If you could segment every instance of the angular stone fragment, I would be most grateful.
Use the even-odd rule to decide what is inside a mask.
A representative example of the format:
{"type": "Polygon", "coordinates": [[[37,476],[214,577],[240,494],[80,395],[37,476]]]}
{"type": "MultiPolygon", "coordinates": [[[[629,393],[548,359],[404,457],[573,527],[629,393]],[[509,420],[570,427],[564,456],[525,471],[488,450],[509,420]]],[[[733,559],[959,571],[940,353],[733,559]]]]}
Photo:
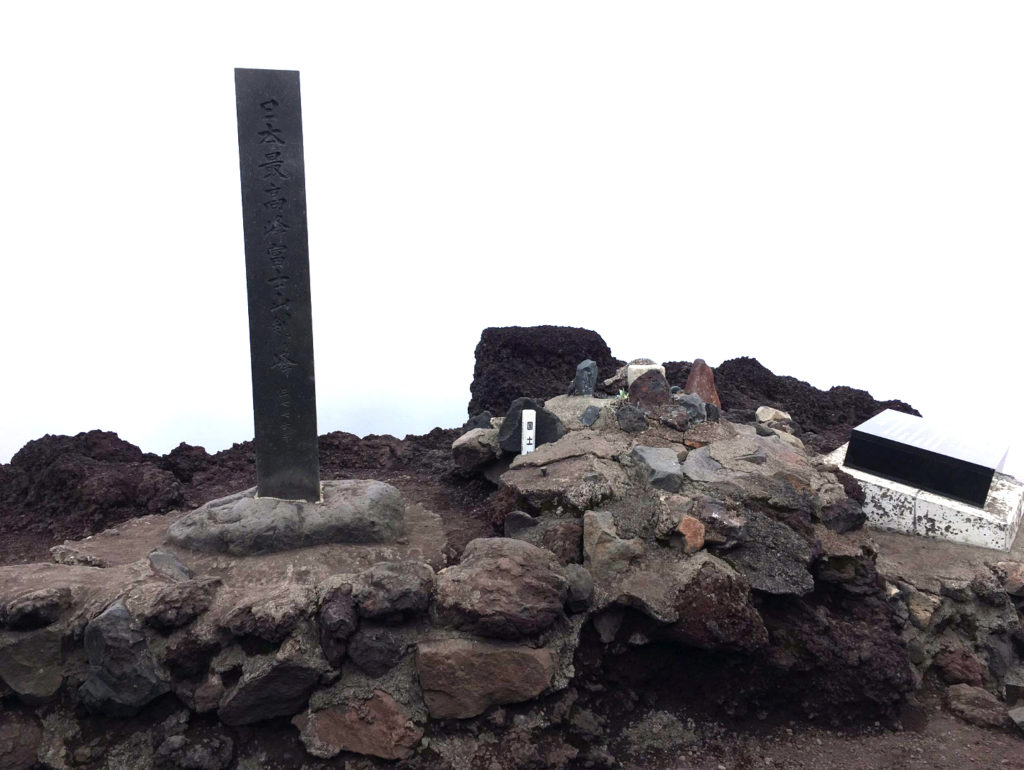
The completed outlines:
{"type": "Polygon", "coordinates": [[[61,635],[55,626],[27,632],[0,632],[0,681],[8,686],[23,702],[33,705],[42,703],[53,697],[59,690],[63,681],[61,635]]]}
{"type": "Polygon", "coordinates": [[[62,610],[71,604],[71,590],[66,587],[40,589],[23,595],[11,601],[4,607],[0,605],[0,626],[5,625],[12,630],[25,631],[46,627],[57,621],[62,610]]]}
{"type": "Polygon", "coordinates": [[[420,642],[417,652],[417,668],[425,702],[431,717],[436,719],[467,718],[479,715],[492,705],[523,702],[537,696],[550,686],[557,667],[557,658],[551,650],[462,639],[420,642]]]}
{"type": "Polygon", "coordinates": [[[313,668],[295,662],[271,660],[257,662],[242,678],[225,698],[218,710],[218,717],[226,724],[234,726],[254,723],[275,717],[294,714],[303,708],[316,684],[320,673],[313,668]]]}
{"type": "Polygon", "coordinates": [[[524,504],[535,510],[547,510],[561,506],[576,510],[585,510],[622,493],[627,486],[627,476],[621,465],[617,462],[588,455],[579,457],[572,457],[539,467],[524,463],[505,472],[501,477],[501,485],[508,488],[518,496],[524,504]]]}
{"type": "Polygon", "coordinates": [[[788,421],[792,419],[789,413],[769,406],[759,406],[755,412],[755,419],[760,423],[764,423],[776,421],[788,421]]]}
{"type": "Polygon", "coordinates": [[[336,542],[361,543],[391,543],[404,532],[405,507],[400,492],[393,486],[374,480],[339,480],[322,482],[323,501],[318,503],[280,500],[273,498],[257,498],[255,488],[207,503],[171,525],[168,538],[172,543],[188,549],[209,553],[227,553],[238,556],[275,552],[336,542]]]}
{"type": "Polygon", "coordinates": [[[677,529],[678,533],[683,537],[683,549],[685,554],[693,554],[702,549],[705,543],[705,526],[700,520],[691,515],[684,515],[677,529]]]}
{"type": "Polygon", "coordinates": [[[746,541],[724,555],[724,559],[750,582],[752,588],[766,593],[779,595],[786,594],[803,595],[813,590],[814,580],[808,569],[811,562],[811,552],[808,543],[790,527],[756,511],[749,510],[743,514],[747,521],[745,529],[746,541]]]}
{"type": "Polygon", "coordinates": [[[322,651],[332,667],[339,668],[346,652],[348,639],[354,632],[358,623],[357,612],[350,585],[345,584],[329,591],[322,601],[318,617],[319,637],[322,651]]]}
{"type": "Polygon", "coordinates": [[[307,751],[313,756],[329,759],[345,751],[393,760],[410,758],[424,731],[413,723],[411,712],[386,692],[378,689],[368,698],[360,702],[337,705],[295,717],[292,721],[300,729],[300,737],[307,751]]]}
{"type": "Polygon", "coordinates": [[[7,770],[30,770],[39,766],[37,762],[38,753],[43,740],[43,733],[38,721],[31,716],[12,712],[0,714],[0,766],[7,770]]]}
{"type": "Polygon", "coordinates": [[[594,592],[594,582],[588,570],[578,564],[570,564],[565,568],[569,582],[569,590],[566,605],[571,612],[584,612],[591,604],[594,592]]]}
{"type": "Polygon", "coordinates": [[[371,677],[380,677],[399,663],[405,652],[408,643],[390,627],[374,625],[364,623],[348,640],[348,654],[350,659],[371,677]]]}
{"type": "Polygon", "coordinates": [[[550,627],[562,614],[562,609],[568,590],[568,581],[564,569],[550,552],[520,540],[503,538],[483,538],[471,541],[464,550],[461,563],[441,571],[437,578],[436,605],[437,616],[448,624],[483,636],[504,639],[516,639],[536,635],[550,627]]]}
{"type": "Polygon", "coordinates": [[[217,589],[221,583],[220,578],[206,578],[198,580],[189,580],[168,585],[159,590],[143,614],[142,619],[147,625],[162,631],[180,627],[189,624],[210,607],[217,589]]]}
{"type": "Polygon", "coordinates": [[[668,383],[663,373],[658,371],[648,371],[633,381],[629,388],[629,397],[630,403],[642,409],[650,409],[672,403],[672,396],[670,392],[668,383]]]}
{"type": "Polygon", "coordinates": [[[946,692],[946,702],[952,712],[966,721],[981,726],[1001,727],[1005,724],[1007,716],[1006,708],[996,697],[983,688],[964,684],[956,684],[949,687],[946,692]]]}
{"type": "Polygon", "coordinates": [[[148,648],[145,635],[133,628],[131,614],[122,601],[118,600],[87,624],[85,631],[85,647],[89,662],[89,674],[78,691],[82,701],[91,711],[119,717],[133,715],[149,702],[169,691],[169,684],[158,672],[148,648]]]}
{"type": "Polygon", "coordinates": [[[583,533],[584,563],[596,581],[606,581],[612,579],[616,574],[625,570],[631,562],[643,553],[643,546],[638,539],[619,539],[611,514],[606,512],[587,511],[583,518],[583,533]]]}
{"type": "Polygon", "coordinates": [[[298,622],[310,612],[313,602],[308,588],[298,584],[287,583],[267,589],[256,589],[239,602],[228,614],[224,621],[224,627],[237,637],[253,636],[275,644],[282,642],[292,631],[298,622]]]}
{"type": "Polygon", "coordinates": [[[630,455],[633,460],[646,468],[648,480],[653,487],[670,492],[676,492],[682,487],[683,475],[676,450],[668,448],[659,448],[644,446],[636,446],[630,455]]]}
{"type": "Polygon", "coordinates": [[[596,406],[591,405],[587,407],[580,416],[579,420],[582,425],[586,427],[591,427],[597,422],[601,414],[601,410],[596,406]]]}
{"type": "Polygon", "coordinates": [[[498,429],[488,428],[473,428],[455,440],[452,445],[452,454],[454,462],[464,470],[470,471],[488,463],[500,456],[501,452],[498,441],[498,429]]]}
{"type": "Polygon", "coordinates": [[[361,616],[369,618],[408,617],[427,612],[434,584],[434,573],[429,565],[418,562],[403,562],[381,562],[366,570],[357,577],[353,585],[353,596],[361,616]]]}
{"type": "Polygon", "coordinates": [[[630,433],[640,432],[647,429],[647,425],[646,418],[641,410],[635,406],[626,403],[617,410],[617,420],[620,430],[630,433]]]}
{"type": "Polygon", "coordinates": [[[714,373],[704,360],[698,358],[693,363],[688,377],[684,387],[684,392],[698,395],[704,402],[712,404],[721,410],[721,403],[715,386],[714,373]]]}
{"type": "Polygon", "coordinates": [[[192,570],[182,563],[176,555],[169,551],[162,549],[154,549],[149,555],[148,559],[153,572],[174,582],[183,582],[189,580],[193,577],[192,570]]]}

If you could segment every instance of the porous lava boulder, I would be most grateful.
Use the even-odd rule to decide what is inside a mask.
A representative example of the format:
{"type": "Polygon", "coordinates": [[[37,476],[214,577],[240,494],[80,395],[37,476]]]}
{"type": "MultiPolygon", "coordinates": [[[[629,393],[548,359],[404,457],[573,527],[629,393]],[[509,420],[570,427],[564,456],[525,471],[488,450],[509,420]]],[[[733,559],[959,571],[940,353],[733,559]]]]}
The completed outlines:
{"type": "Polygon", "coordinates": [[[520,540],[505,538],[481,538],[472,541],[467,545],[459,565],[442,570],[437,579],[436,609],[439,620],[453,626],[485,637],[512,640],[536,635],[546,630],[563,615],[562,608],[568,592],[568,580],[564,569],[552,553],[520,540]]]}
{"type": "Polygon", "coordinates": [[[612,375],[624,363],[612,357],[609,347],[598,333],[583,328],[551,326],[529,327],[492,327],[483,330],[475,352],[474,378],[470,387],[471,397],[468,408],[469,415],[475,415],[486,410],[494,414],[504,414],[514,399],[525,396],[543,400],[566,392],[575,376],[579,363],[589,358],[598,365],[597,381],[612,375]]]}

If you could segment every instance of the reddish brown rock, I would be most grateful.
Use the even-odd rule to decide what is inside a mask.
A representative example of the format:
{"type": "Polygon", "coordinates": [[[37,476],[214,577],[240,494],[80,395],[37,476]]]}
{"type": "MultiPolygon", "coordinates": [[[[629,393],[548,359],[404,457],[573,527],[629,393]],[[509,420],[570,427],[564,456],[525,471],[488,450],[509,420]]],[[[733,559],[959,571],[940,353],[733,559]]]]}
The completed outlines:
{"type": "Polygon", "coordinates": [[[949,684],[967,684],[975,686],[982,686],[985,676],[985,668],[969,651],[962,649],[946,649],[936,655],[934,663],[943,681],[949,684]]]}
{"type": "Polygon", "coordinates": [[[467,718],[481,714],[492,705],[523,702],[537,696],[550,685],[557,667],[557,658],[551,650],[462,639],[449,639],[418,644],[417,667],[424,698],[431,717],[436,719],[467,718]]]}
{"type": "Polygon", "coordinates": [[[30,715],[13,712],[0,714],[0,766],[8,770],[28,770],[33,767],[39,767],[36,763],[38,750],[43,739],[42,730],[37,720],[30,715]]]}
{"type": "Polygon", "coordinates": [[[693,554],[702,549],[705,543],[705,525],[698,519],[690,515],[685,515],[676,529],[684,539],[684,552],[688,554],[693,554]]]}
{"type": "Polygon", "coordinates": [[[685,393],[698,395],[704,402],[713,404],[721,410],[721,402],[715,386],[714,373],[703,359],[697,359],[692,366],[684,387],[685,393]]]}
{"type": "Polygon", "coordinates": [[[300,730],[300,737],[309,753],[319,758],[331,758],[344,751],[373,756],[391,760],[409,758],[422,737],[423,731],[413,723],[410,712],[387,693],[376,689],[370,698],[357,704],[344,704],[297,716],[292,721],[300,730]]]}
{"type": "Polygon", "coordinates": [[[1007,594],[1020,598],[1024,597],[1024,564],[1013,561],[997,562],[995,566],[1000,573],[1003,581],[1003,587],[1007,594]]]}
{"type": "Polygon", "coordinates": [[[656,370],[651,370],[638,377],[629,388],[629,403],[643,409],[648,409],[671,403],[672,399],[667,380],[661,372],[656,370]]]}

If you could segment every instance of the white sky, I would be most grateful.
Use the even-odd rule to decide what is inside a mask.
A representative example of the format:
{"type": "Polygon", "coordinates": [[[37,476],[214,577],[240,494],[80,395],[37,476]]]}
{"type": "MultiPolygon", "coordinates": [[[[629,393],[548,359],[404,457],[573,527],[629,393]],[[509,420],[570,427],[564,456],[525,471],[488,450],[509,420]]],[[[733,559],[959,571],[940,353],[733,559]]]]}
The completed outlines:
{"type": "Polygon", "coordinates": [[[233,67],[300,69],[302,82],[319,429],[407,434],[464,421],[475,346],[485,326],[556,324],[596,329],[620,358],[705,359],[713,366],[740,354],[824,388],[841,383],[910,402],[927,417],[958,423],[965,435],[1008,437],[1024,429],[1020,384],[1021,257],[1024,252],[1024,6],[1018,2],[801,2],[743,3],[477,2],[299,3],[22,3],[5,5],[0,53],[4,86],[0,103],[3,364],[0,370],[0,463],[33,437],[101,428],[161,454],[184,440],[216,451],[253,435],[233,67]]]}

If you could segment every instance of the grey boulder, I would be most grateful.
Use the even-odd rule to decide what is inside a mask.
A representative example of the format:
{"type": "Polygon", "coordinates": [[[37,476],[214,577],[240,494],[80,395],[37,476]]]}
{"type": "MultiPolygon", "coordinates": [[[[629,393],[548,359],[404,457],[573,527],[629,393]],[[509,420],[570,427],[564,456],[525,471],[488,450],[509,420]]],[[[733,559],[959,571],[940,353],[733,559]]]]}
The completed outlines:
{"type": "Polygon", "coordinates": [[[405,507],[400,492],[393,486],[374,480],[341,480],[323,482],[323,502],[315,503],[256,497],[256,488],[207,503],[171,525],[168,539],[175,545],[205,553],[226,553],[238,556],[275,552],[330,543],[390,543],[403,534],[405,507]]]}

